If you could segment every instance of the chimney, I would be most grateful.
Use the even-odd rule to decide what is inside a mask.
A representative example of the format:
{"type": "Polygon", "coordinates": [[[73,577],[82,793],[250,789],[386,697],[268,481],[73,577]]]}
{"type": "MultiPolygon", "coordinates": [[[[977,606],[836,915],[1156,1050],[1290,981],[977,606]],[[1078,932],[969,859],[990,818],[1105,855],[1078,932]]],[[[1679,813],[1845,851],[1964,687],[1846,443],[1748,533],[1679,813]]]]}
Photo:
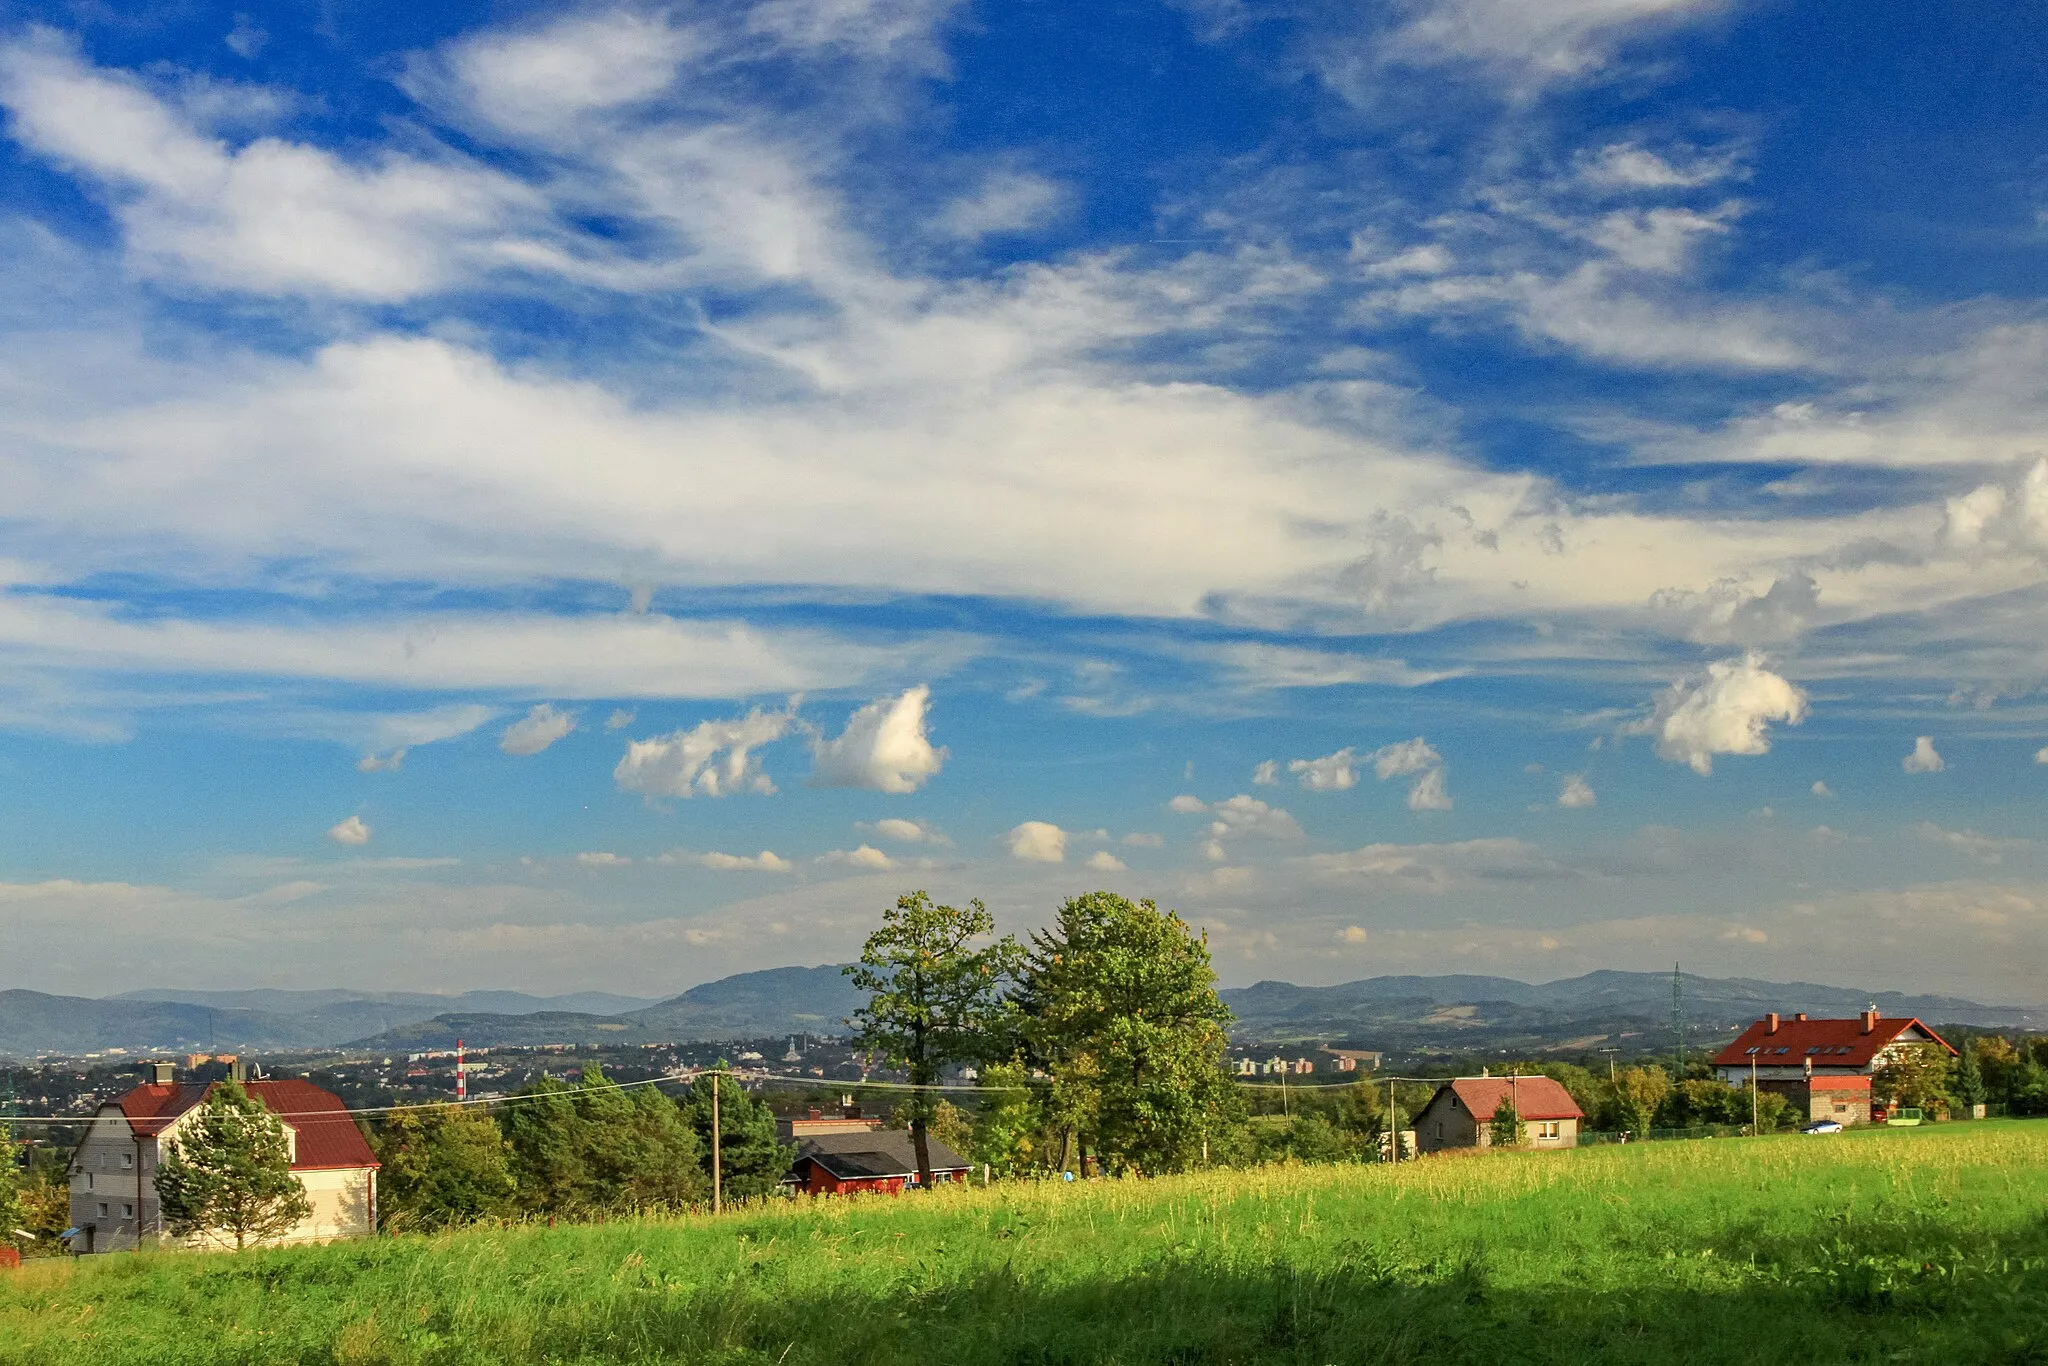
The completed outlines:
{"type": "Polygon", "coordinates": [[[818,1120],[822,1118],[821,1108],[813,1106],[808,1109],[808,1118],[812,1120],[818,1120]]]}
{"type": "Polygon", "coordinates": [[[244,1060],[238,1057],[229,1061],[229,1078],[238,1083],[247,1082],[250,1078],[249,1064],[244,1060]]]}
{"type": "Polygon", "coordinates": [[[1861,1032],[1865,1034],[1874,1033],[1878,1015],[1877,1011],[1872,1008],[1864,1011],[1861,1016],[1861,1032]]]}
{"type": "Polygon", "coordinates": [[[175,1084],[174,1065],[169,1062],[153,1062],[148,1065],[150,1084],[157,1086],[167,1086],[175,1084]]]}
{"type": "Polygon", "coordinates": [[[1794,1015],[1794,1020],[1800,1022],[1804,1022],[1809,1018],[1805,1012],[1799,1012],[1794,1015]]]}
{"type": "Polygon", "coordinates": [[[1780,1018],[1777,1012],[1771,1012],[1766,1015],[1764,1022],[1766,1034],[1775,1034],[1779,1030],[1780,1018]]]}

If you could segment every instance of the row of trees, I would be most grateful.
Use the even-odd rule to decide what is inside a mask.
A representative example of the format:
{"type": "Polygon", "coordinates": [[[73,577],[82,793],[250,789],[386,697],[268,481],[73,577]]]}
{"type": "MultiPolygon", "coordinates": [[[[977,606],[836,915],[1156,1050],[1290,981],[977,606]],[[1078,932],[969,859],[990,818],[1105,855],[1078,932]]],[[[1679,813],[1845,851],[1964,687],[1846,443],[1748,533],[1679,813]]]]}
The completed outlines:
{"type": "Polygon", "coordinates": [[[499,1115],[454,1105],[412,1107],[387,1114],[377,1136],[383,1221],[388,1228],[430,1229],[490,1218],[524,1215],[582,1219],[658,1208],[681,1209],[710,1199],[713,1111],[717,1112],[720,1185],[726,1198],[743,1201],[770,1194],[788,1168],[789,1154],[778,1142],[773,1111],[726,1075],[701,1075],[681,1097],[671,1097],[652,1087],[623,1088],[592,1067],[577,1085],[546,1077],[520,1091],[499,1115]]]}

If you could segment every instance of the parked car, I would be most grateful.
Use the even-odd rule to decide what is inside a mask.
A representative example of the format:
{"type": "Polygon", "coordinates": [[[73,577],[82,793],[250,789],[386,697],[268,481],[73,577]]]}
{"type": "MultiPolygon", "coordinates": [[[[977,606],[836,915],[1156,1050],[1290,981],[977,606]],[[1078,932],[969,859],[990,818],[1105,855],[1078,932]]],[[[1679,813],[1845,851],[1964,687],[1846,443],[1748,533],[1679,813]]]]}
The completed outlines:
{"type": "Polygon", "coordinates": [[[1830,1119],[1822,1119],[1804,1126],[1800,1131],[1805,1134],[1836,1134],[1844,1131],[1844,1127],[1840,1122],[1830,1119]]]}

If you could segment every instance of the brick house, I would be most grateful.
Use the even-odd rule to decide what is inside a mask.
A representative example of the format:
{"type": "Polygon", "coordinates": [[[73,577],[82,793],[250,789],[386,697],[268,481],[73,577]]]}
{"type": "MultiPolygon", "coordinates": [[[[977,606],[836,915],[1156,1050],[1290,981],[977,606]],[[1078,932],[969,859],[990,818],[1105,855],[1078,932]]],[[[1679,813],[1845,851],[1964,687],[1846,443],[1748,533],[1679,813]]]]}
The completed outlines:
{"type": "MultiPolygon", "coordinates": [[[[166,1142],[174,1141],[185,1118],[203,1102],[218,1083],[178,1084],[169,1064],[153,1064],[152,1080],[101,1106],[75,1151],[70,1165],[72,1250],[81,1254],[134,1249],[144,1235],[169,1243],[153,1181],[166,1142]]],[[[283,1122],[291,1153],[291,1167],[314,1207],[306,1219],[272,1243],[304,1243],[367,1235],[374,1230],[376,1157],[338,1096],[303,1080],[245,1082],[244,1086],[283,1122]]],[[[199,1247],[232,1246],[232,1241],[196,1235],[184,1244],[199,1247]]]]}
{"type": "MultiPolygon", "coordinates": [[[[870,1132],[821,1134],[801,1141],[788,1178],[797,1190],[807,1194],[900,1193],[905,1187],[917,1185],[917,1162],[911,1135],[905,1130],[881,1130],[870,1132]]],[[[928,1155],[934,1184],[965,1182],[970,1166],[967,1161],[933,1136],[927,1138],[928,1155]]]]}
{"type": "Polygon", "coordinates": [[[799,1143],[809,1138],[827,1134],[868,1133],[882,1129],[884,1121],[880,1117],[864,1115],[860,1106],[854,1104],[849,1096],[836,1111],[829,1112],[817,1107],[810,1107],[804,1116],[777,1116],[778,1139],[786,1143],[799,1143]]]}
{"type": "Polygon", "coordinates": [[[1575,1148],[1584,1113],[1561,1084],[1548,1076],[1455,1078],[1441,1087],[1416,1118],[1414,1129],[1418,1151],[1428,1153],[1447,1149],[1491,1146],[1491,1123],[1501,1103],[1511,1099],[1523,1128],[1525,1146],[1540,1148],[1575,1148]]]}
{"type": "Polygon", "coordinates": [[[1803,1012],[1785,1019],[1775,1012],[1754,1023],[1712,1060],[1718,1077],[1732,1087],[1746,1086],[1754,1075],[1759,1091],[1779,1094],[1810,1120],[1832,1119],[1847,1125],[1872,1121],[1872,1075],[1888,1056],[1913,1045],[1935,1043],[1953,1055],[1957,1052],[1917,1018],[1881,1018],[1873,1008],[1851,1019],[1811,1019],[1803,1012]]]}

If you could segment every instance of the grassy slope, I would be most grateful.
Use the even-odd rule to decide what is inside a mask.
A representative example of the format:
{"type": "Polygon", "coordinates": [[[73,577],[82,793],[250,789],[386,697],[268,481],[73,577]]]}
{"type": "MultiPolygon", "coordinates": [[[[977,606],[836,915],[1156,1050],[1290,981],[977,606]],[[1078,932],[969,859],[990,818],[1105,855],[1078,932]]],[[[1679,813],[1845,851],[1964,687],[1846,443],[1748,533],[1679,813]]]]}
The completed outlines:
{"type": "Polygon", "coordinates": [[[1818,1139],[1795,1136],[1434,1160],[1399,1168],[1278,1169],[1096,1187],[1018,1186],[905,1200],[807,1203],[736,1216],[509,1229],[234,1256],[158,1255],[35,1265],[0,1281],[0,1362],[711,1361],[863,1366],[868,1363],[1303,1362],[1859,1361],[2048,1361],[2048,1123],[1993,1122],[1818,1139]]]}

